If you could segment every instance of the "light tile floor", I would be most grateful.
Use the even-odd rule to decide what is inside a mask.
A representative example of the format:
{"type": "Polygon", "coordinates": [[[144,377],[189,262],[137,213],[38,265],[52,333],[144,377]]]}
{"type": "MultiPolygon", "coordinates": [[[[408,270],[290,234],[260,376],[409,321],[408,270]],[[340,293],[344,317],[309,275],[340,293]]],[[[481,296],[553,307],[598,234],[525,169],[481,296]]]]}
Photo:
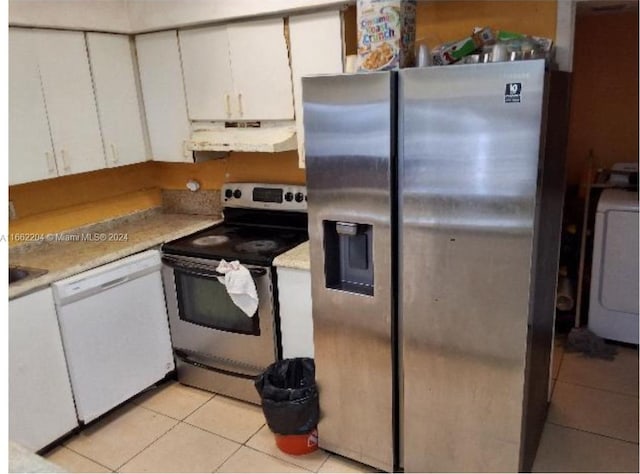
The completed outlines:
{"type": "MultiPolygon", "coordinates": [[[[165,384],[138,397],[48,453],[48,459],[73,472],[372,472],[372,468],[320,450],[307,456],[289,456],[279,451],[258,407],[221,396],[212,394],[172,382],[165,384]]],[[[621,346],[615,361],[596,360],[563,350],[562,340],[557,340],[554,360],[552,404],[533,468],[534,472],[638,472],[638,350],[621,346]]]]}
{"type": "Polygon", "coordinates": [[[565,352],[563,339],[559,338],[555,343],[552,399],[546,423],[533,467],[533,472],[638,472],[639,466],[638,424],[639,420],[638,377],[639,366],[637,349],[617,345],[618,353],[614,361],[588,358],[579,353],[565,352]]]}

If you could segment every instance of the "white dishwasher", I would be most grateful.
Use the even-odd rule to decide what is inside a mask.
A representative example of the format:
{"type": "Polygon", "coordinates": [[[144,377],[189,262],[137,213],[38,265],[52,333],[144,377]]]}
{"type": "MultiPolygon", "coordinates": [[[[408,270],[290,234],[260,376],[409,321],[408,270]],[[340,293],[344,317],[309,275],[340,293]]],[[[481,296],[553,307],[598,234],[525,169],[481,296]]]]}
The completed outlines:
{"type": "Polygon", "coordinates": [[[71,277],[53,284],[54,293],[62,338],[79,420],[88,423],[166,376],[174,367],[164,293],[160,274],[161,262],[159,250],[150,250],[71,277]]]}

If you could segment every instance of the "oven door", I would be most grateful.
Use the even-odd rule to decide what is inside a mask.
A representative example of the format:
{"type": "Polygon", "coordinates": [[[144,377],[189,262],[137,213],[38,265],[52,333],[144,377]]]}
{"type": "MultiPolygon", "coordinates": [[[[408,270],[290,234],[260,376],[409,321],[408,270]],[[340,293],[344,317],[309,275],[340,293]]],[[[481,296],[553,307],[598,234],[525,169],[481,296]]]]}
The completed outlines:
{"type": "Polygon", "coordinates": [[[238,375],[255,376],[276,360],[277,354],[274,332],[274,309],[270,267],[248,266],[256,285],[259,303],[257,312],[250,318],[232,302],[223,283],[218,280],[219,275],[215,270],[220,261],[164,254],[163,259],[163,275],[173,347],[177,356],[187,362],[207,368],[238,375]]]}

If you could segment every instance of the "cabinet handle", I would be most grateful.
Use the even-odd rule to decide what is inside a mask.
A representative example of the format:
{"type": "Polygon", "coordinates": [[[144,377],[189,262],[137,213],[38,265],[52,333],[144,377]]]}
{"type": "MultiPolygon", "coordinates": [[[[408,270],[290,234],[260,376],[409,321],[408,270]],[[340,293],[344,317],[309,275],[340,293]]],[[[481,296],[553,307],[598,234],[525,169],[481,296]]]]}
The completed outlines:
{"type": "Polygon", "coordinates": [[[227,117],[229,117],[231,116],[230,107],[230,96],[227,92],[227,94],[225,94],[225,109],[227,117]]]}
{"type": "Polygon", "coordinates": [[[117,150],[114,144],[111,144],[110,147],[111,147],[112,157],[112,162],[113,164],[117,164],[119,161],[117,150]]]}
{"type": "Polygon", "coordinates": [[[63,168],[65,172],[70,172],[71,170],[70,164],[69,163],[67,159],[67,155],[65,149],[61,150],[61,155],[63,164],[63,168]]]}
{"type": "Polygon", "coordinates": [[[240,92],[238,95],[238,104],[239,114],[242,118],[243,114],[242,98],[242,94],[240,92]]]}
{"type": "Polygon", "coordinates": [[[46,159],[48,168],[48,171],[50,175],[55,175],[56,173],[55,161],[54,161],[52,153],[48,152],[45,152],[46,159]]]}

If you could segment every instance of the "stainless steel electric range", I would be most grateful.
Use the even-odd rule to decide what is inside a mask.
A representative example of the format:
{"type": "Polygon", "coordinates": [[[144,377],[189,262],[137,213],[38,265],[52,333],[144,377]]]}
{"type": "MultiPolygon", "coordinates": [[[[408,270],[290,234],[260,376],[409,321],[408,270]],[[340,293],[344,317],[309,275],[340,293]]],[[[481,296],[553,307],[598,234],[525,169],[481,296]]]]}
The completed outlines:
{"type": "Polygon", "coordinates": [[[229,183],[222,188],[222,197],[224,221],[215,226],[163,245],[163,274],[178,380],[185,384],[259,404],[260,400],[253,385],[254,378],[281,356],[277,288],[277,271],[272,265],[274,258],[307,240],[306,188],[302,186],[247,183],[229,183]],[[237,260],[249,269],[256,285],[259,303],[255,314],[250,318],[231,301],[216,269],[222,258],[228,261],[237,260]]]}

